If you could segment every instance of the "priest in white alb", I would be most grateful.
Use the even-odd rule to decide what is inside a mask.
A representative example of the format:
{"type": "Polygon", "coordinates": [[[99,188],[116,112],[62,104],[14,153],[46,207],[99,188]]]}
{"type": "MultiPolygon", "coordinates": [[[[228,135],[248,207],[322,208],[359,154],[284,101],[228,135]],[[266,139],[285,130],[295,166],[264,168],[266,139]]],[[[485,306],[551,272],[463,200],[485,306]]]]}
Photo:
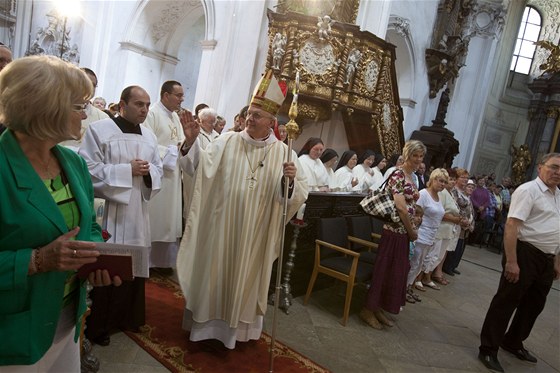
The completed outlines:
{"type": "Polygon", "coordinates": [[[233,349],[237,341],[255,340],[260,338],[265,313],[273,263],[278,257],[282,232],[283,198],[288,198],[288,218],[294,215],[307,197],[307,187],[304,173],[298,172],[299,164],[294,151],[291,156],[292,161],[287,163],[288,147],[274,136],[272,129],[276,122],[276,115],[285,97],[285,92],[269,70],[260,81],[254,93],[248,112],[245,129],[241,132],[229,132],[221,135],[203,150],[197,138],[200,128],[187,111],[180,115],[186,139],[182,151],[185,155],[180,160],[183,171],[196,175],[190,210],[177,261],[177,273],[187,303],[182,326],[189,331],[191,341],[218,339],[228,348],[233,349]],[[289,196],[283,196],[284,177],[289,178],[289,196]]]}
{"type": "MultiPolygon", "coordinates": [[[[151,243],[150,226],[147,203],[161,188],[162,164],[156,137],[150,129],[140,125],[146,118],[150,104],[150,97],[144,89],[138,86],[130,86],[123,90],[119,104],[120,116],[92,123],[87,129],[79,153],[86,161],[93,183],[95,196],[106,200],[102,225],[112,236],[108,242],[149,247],[151,243]]],[[[91,315],[87,319],[86,336],[95,343],[105,345],[110,343],[109,333],[116,328],[135,331],[145,323],[145,307],[144,278],[136,277],[133,281],[125,282],[119,287],[109,286],[92,290],[91,295],[93,303],[91,315]]]]}
{"type": "Polygon", "coordinates": [[[148,202],[151,236],[150,267],[157,268],[164,274],[171,274],[176,262],[179,241],[182,234],[182,211],[181,172],[178,163],[178,146],[182,143],[184,138],[181,123],[176,112],[179,110],[184,99],[184,90],[179,82],[171,80],[163,83],[160,92],[160,100],[151,107],[146,119],[142,125],[152,130],[157,138],[159,154],[163,164],[163,174],[161,191],[148,202]]]}

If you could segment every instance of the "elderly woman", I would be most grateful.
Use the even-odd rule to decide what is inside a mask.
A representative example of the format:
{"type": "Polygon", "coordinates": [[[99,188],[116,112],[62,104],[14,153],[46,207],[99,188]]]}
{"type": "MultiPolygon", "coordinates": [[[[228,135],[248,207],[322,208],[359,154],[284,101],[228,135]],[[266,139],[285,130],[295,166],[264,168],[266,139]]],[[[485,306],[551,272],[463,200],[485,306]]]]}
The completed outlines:
{"type": "Polygon", "coordinates": [[[324,151],[320,158],[320,159],[324,166],[326,170],[328,177],[328,183],[329,191],[338,191],[338,186],[334,172],[333,168],[337,163],[338,159],[338,155],[336,151],[332,149],[328,148],[324,150],[324,151]]]}
{"type": "Polygon", "coordinates": [[[413,291],[413,284],[418,290],[425,291],[420,280],[416,280],[421,271],[424,260],[427,254],[434,245],[436,233],[442,221],[445,211],[438,194],[444,189],[448,181],[448,174],[446,170],[442,168],[438,168],[432,172],[426,188],[420,191],[417,205],[421,206],[424,212],[421,225],[418,230],[418,238],[415,243],[414,252],[410,262],[411,266],[408,275],[407,288],[407,301],[413,303],[420,299],[413,291]]]}
{"type": "Polygon", "coordinates": [[[451,193],[459,208],[459,215],[466,220],[468,224],[461,225],[461,229],[458,241],[455,250],[447,253],[443,266],[443,272],[451,276],[461,273],[457,269],[464,252],[465,239],[468,234],[468,232],[474,230],[474,212],[472,203],[466,190],[467,184],[469,180],[469,174],[467,170],[462,168],[456,168],[457,178],[455,185],[451,192],[451,193]]]}
{"type": "Polygon", "coordinates": [[[456,183],[457,175],[456,170],[448,169],[449,179],[445,189],[439,192],[439,197],[445,210],[442,222],[436,234],[436,240],[433,249],[427,254],[424,274],[422,282],[424,286],[427,286],[435,290],[440,290],[440,288],[436,283],[443,285],[447,285],[448,281],[444,278],[442,270],[443,262],[448,251],[454,250],[459,237],[461,226],[466,224],[466,220],[460,216],[459,208],[451,193],[456,183]]]}
{"type": "Polygon", "coordinates": [[[320,159],[324,149],[324,144],[320,138],[311,137],[306,142],[298,154],[299,160],[307,180],[309,191],[328,191],[328,176],[325,168],[320,159]]]}
{"type": "Polygon", "coordinates": [[[372,187],[374,182],[373,178],[374,172],[372,166],[375,160],[375,153],[371,150],[367,149],[358,159],[358,164],[352,169],[352,173],[354,177],[358,179],[358,185],[362,192],[366,192],[372,187]]]}
{"type": "Polygon", "coordinates": [[[422,142],[415,140],[410,140],[405,145],[403,149],[404,164],[389,178],[386,187],[392,193],[396,209],[400,218],[400,222],[392,223],[386,223],[384,226],[369,290],[366,299],[365,306],[360,313],[360,317],[369,325],[376,329],[381,329],[385,326],[393,326],[393,320],[383,312],[398,314],[401,307],[405,304],[407,276],[409,271],[409,241],[417,241],[417,231],[412,224],[412,217],[415,213],[415,205],[419,195],[412,175],[422,162],[427,149],[422,142]]]}
{"type": "MultiPolygon", "coordinates": [[[[99,252],[95,250],[95,241],[102,241],[101,230],[95,221],[93,206],[93,187],[85,161],[71,150],[57,145],[61,141],[80,137],[81,122],[85,117],[84,109],[93,92],[93,87],[86,74],[79,69],[54,57],[35,56],[18,59],[0,72],[0,116],[7,129],[0,138],[0,173],[2,189],[0,219],[0,333],[2,337],[0,363],[5,371],[80,371],[79,339],[82,317],[86,309],[86,282],[78,278],[76,270],[85,264],[96,262],[99,252]]],[[[111,280],[107,271],[96,271],[89,274],[89,281],[95,285],[109,285],[111,280]]],[[[114,282],[117,286],[121,279],[114,277],[114,282]]]]}
{"type": "Polygon", "coordinates": [[[358,158],[355,152],[351,150],[348,150],[343,153],[335,171],[336,180],[339,187],[341,191],[351,192],[350,191],[356,192],[360,192],[361,190],[358,179],[352,174],[352,169],[356,167],[358,158]]]}

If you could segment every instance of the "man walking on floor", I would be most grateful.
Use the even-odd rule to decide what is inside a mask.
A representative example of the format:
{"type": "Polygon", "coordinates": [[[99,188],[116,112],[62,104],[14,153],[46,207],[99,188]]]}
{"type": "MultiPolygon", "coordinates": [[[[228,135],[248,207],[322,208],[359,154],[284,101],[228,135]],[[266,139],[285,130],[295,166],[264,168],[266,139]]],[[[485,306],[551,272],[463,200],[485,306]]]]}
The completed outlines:
{"type": "Polygon", "coordinates": [[[482,328],[479,358],[487,368],[500,372],[504,371],[497,357],[499,347],[511,353],[521,360],[536,363],[537,359],[523,347],[523,343],[528,337],[537,318],[544,308],[547,295],[554,279],[560,279],[560,192],[558,188],[560,184],[560,153],[545,154],[538,166],[538,178],[523,184],[513,193],[504,234],[504,257],[502,262],[504,267],[498,290],[491,303],[482,328]],[[515,315],[508,330],[508,324],[515,310],[515,315]]]}

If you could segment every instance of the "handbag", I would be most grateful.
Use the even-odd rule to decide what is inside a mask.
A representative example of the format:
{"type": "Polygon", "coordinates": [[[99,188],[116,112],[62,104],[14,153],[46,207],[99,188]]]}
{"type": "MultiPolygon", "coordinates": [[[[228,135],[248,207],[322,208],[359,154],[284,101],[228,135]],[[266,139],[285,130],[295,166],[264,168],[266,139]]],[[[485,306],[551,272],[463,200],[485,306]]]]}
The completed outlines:
{"type": "Polygon", "coordinates": [[[400,217],[395,206],[392,195],[389,190],[386,189],[386,184],[392,175],[392,173],[376,191],[369,191],[367,196],[360,202],[360,205],[366,213],[372,215],[381,220],[391,223],[400,221],[400,217]]]}

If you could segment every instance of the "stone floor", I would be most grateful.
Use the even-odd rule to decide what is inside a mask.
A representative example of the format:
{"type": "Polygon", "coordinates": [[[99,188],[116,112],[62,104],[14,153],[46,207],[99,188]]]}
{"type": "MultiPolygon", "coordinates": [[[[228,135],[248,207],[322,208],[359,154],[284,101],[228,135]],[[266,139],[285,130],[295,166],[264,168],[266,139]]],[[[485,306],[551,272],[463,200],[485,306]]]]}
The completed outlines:
{"type": "MultiPolygon", "coordinates": [[[[450,278],[451,283],[438,291],[430,289],[421,294],[422,303],[408,304],[398,316],[395,327],[379,331],[369,327],[359,319],[358,315],[365,293],[365,286],[355,287],[351,314],[346,328],[339,323],[343,308],[344,290],[341,285],[312,293],[308,306],[303,306],[303,297],[296,298],[287,315],[280,310],[278,314],[277,339],[334,372],[346,373],[351,372],[484,372],[488,370],[477,360],[480,329],[488,306],[496,290],[500,274],[500,256],[488,249],[468,246],[460,266],[461,275],[450,278]]],[[[548,302],[524,346],[540,359],[537,364],[524,363],[505,351],[499,351],[499,358],[506,372],[560,372],[560,283],[556,281],[548,297],[548,302]]],[[[94,346],[94,353],[101,362],[100,372],[163,372],[167,370],[125,335],[119,332],[113,336],[110,347],[94,346]]],[[[273,309],[269,308],[265,322],[265,329],[270,335],[273,309]]],[[[263,372],[268,371],[268,366],[263,368],[263,372]]]]}

